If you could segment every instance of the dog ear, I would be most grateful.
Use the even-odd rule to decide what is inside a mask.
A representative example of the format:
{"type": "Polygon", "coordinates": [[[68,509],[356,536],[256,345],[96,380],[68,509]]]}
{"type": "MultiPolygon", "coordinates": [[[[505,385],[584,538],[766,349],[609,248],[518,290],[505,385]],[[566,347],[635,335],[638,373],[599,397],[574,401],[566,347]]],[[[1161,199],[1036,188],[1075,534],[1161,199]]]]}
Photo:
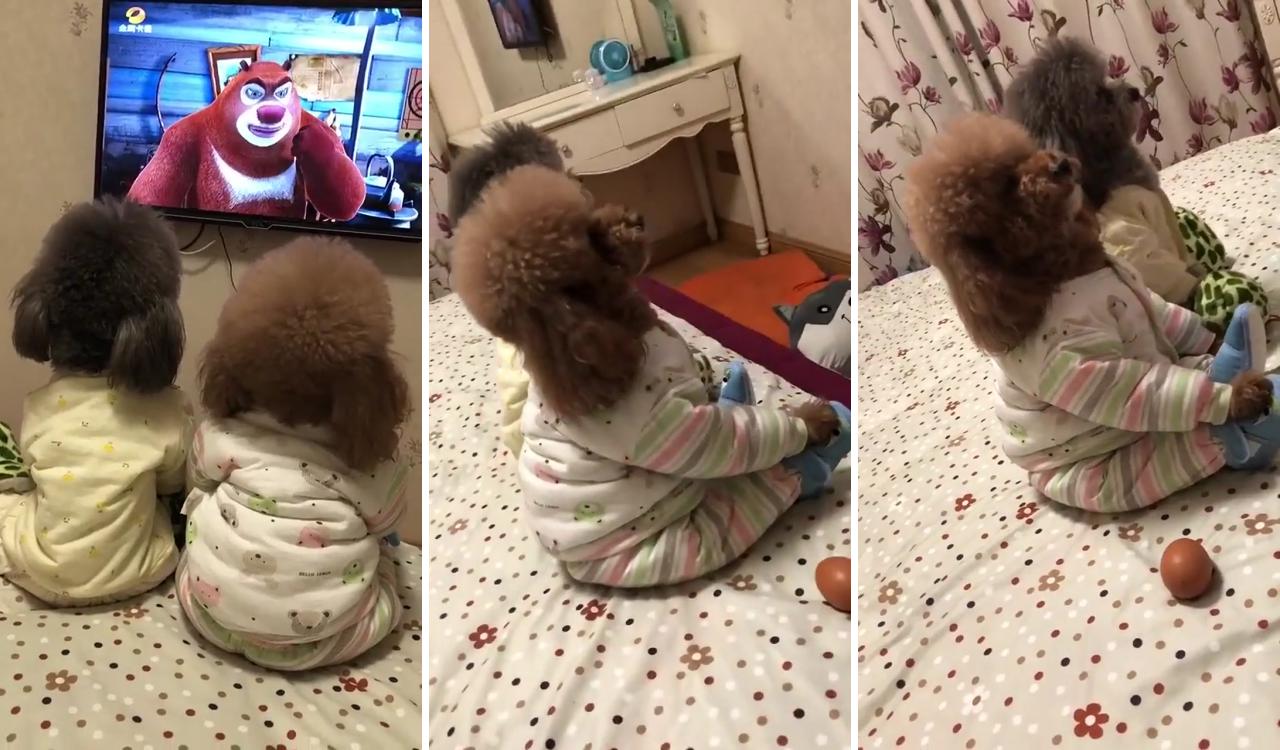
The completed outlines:
{"type": "Polygon", "coordinates": [[[236,374],[236,363],[218,343],[216,338],[205,351],[200,367],[199,375],[201,386],[201,403],[207,412],[216,418],[227,418],[248,410],[253,406],[249,393],[240,382],[236,374]]]}
{"type": "Polygon", "coordinates": [[[336,384],[333,394],[333,412],[331,420],[335,430],[339,456],[353,469],[366,470],[394,456],[399,438],[397,429],[407,416],[409,408],[408,383],[387,353],[366,360],[352,369],[336,384]]]}
{"type": "Polygon", "coordinates": [[[961,240],[965,252],[950,254],[946,262],[950,269],[944,275],[950,287],[957,312],[971,338],[980,349],[993,354],[1004,354],[1020,344],[1040,325],[1049,299],[1039,283],[1030,283],[1018,272],[1004,268],[1005,261],[999,256],[999,250],[986,239],[972,237],[961,240]]]}
{"type": "Polygon", "coordinates": [[[140,315],[131,316],[122,321],[117,329],[107,367],[108,380],[112,386],[119,386],[141,393],[152,393],[170,386],[176,377],[184,349],[185,335],[182,316],[175,300],[167,299],[140,315]]]}
{"type": "Polygon", "coordinates": [[[572,418],[593,412],[616,401],[630,386],[644,356],[644,345],[640,335],[626,325],[620,317],[608,315],[595,307],[568,297],[563,297],[524,314],[516,321],[517,331],[512,341],[520,348],[525,360],[525,366],[547,402],[562,416],[572,418]]]}
{"type": "Polygon", "coordinates": [[[50,358],[50,345],[48,312],[44,297],[44,290],[41,284],[30,276],[19,282],[13,294],[14,322],[12,337],[14,347],[20,356],[39,362],[47,362],[50,358]]]}

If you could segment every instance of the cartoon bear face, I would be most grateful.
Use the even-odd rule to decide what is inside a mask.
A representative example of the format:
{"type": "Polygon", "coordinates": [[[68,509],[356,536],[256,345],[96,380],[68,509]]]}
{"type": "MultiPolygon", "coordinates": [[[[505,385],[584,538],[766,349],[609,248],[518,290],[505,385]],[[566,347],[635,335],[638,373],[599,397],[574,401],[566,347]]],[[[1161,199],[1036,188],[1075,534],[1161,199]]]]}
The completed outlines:
{"type": "Polygon", "coordinates": [[[274,574],[277,570],[277,561],[272,557],[262,552],[257,551],[247,550],[242,554],[242,565],[245,572],[251,575],[269,575],[274,574]]]}
{"type": "Polygon", "coordinates": [[[308,635],[322,629],[329,621],[332,613],[328,610],[319,611],[307,610],[292,610],[288,612],[292,630],[298,635],[308,635]]]}

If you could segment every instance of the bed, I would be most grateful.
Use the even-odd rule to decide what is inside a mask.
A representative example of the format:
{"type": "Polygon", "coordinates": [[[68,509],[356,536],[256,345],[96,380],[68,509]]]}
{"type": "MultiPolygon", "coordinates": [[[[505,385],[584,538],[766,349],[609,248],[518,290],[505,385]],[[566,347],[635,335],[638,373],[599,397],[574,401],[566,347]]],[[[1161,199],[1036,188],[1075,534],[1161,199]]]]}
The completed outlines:
{"type": "MultiPolygon", "coordinates": [[[[631,592],[579,585],[566,577],[524,525],[514,462],[499,442],[494,345],[451,294],[430,303],[428,589],[430,604],[429,747],[444,749],[590,748],[596,750],[774,747],[845,749],[850,746],[850,618],[823,603],[813,584],[813,567],[828,555],[849,555],[850,514],[848,461],[836,473],[835,484],[846,489],[794,507],[743,559],[703,580],[673,587],[631,592]]],[[[735,355],[679,318],[661,313],[692,344],[723,364],[735,355]]],[[[772,401],[797,395],[797,390],[754,363],[748,367],[759,396],[772,401]]]]}
{"type": "MultiPolygon", "coordinates": [[[[859,296],[857,654],[860,748],[1047,748],[1056,746],[1186,748],[1277,747],[1280,711],[1280,491],[1275,473],[1222,473],[1145,511],[1124,515],[1091,515],[1050,505],[1027,486],[1024,474],[1005,460],[994,437],[992,366],[967,341],[936,271],[909,275],[859,296]],[[1156,567],[1165,545],[1182,535],[1201,539],[1221,573],[1211,593],[1193,604],[1176,604],[1162,586],[1156,567]]],[[[1174,202],[1200,213],[1221,235],[1240,270],[1263,277],[1274,306],[1280,297],[1273,280],[1280,269],[1280,137],[1269,135],[1236,142],[1165,170],[1161,179],[1174,202]]]]}
{"type": "Polygon", "coordinates": [[[172,579],[150,593],[119,604],[59,611],[35,606],[21,590],[0,578],[0,656],[4,677],[0,682],[0,746],[11,748],[92,748],[104,750],[189,748],[195,750],[342,748],[375,750],[421,748],[421,551],[404,543],[395,551],[404,610],[402,622],[388,639],[352,664],[297,674],[272,673],[204,644],[187,624],[174,597],[172,579]]]}

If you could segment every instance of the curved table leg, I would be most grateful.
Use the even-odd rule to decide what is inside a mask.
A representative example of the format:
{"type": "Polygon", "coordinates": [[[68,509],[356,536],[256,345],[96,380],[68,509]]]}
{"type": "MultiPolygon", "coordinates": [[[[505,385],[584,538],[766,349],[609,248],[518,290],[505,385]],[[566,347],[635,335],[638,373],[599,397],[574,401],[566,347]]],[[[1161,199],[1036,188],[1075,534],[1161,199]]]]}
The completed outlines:
{"type": "Polygon", "coordinates": [[[769,253],[770,247],[764,215],[749,142],[743,117],[734,117],[730,123],[731,136],[739,169],[744,183],[755,236],[755,245],[761,256],[769,253]]]}

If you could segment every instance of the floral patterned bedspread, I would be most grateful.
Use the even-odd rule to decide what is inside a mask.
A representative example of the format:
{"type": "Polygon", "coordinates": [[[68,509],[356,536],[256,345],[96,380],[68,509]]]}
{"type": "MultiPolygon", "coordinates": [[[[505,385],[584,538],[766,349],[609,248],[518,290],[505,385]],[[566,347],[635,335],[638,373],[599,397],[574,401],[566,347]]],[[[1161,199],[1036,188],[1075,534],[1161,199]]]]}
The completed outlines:
{"type": "MultiPolygon", "coordinates": [[[[1052,747],[1261,748],[1280,745],[1280,479],[1273,470],[1255,474],[1225,472],[1145,511],[1119,516],[1092,515],[1051,505],[1028,488],[1024,474],[1004,458],[994,437],[993,368],[967,340],[936,272],[925,270],[872,290],[859,297],[858,695],[860,748],[1048,748],[1052,747]],[[1156,568],[1166,544],[1184,535],[1201,540],[1220,570],[1213,591],[1195,604],[1176,604],[1163,587],[1156,568]]],[[[1280,138],[1270,135],[1231,144],[1166,170],[1161,177],[1173,201],[1202,215],[1221,235],[1240,270],[1272,280],[1280,267],[1280,138]]]]}
{"type": "Polygon", "coordinates": [[[172,579],[150,593],[110,606],[55,610],[37,606],[20,589],[0,578],[0,663],[5,674],[0,684],[0,748],[44,748],[244,750],[311,748],[421,749],[421,587],[421,550],[403,543],[396,551],[400,593],[404,608],[401,624],[384,642],[351,664],[296,674],[273,673],[203,643],[186,622],[174,595],[172,579]]]}
{"type": "MultiPolygon", "coordinates": [[[[429,746],[440,750],[545,748],[666,750],[781,747],[842,750],[851,746],[850,685],[850,618],[824,604],[814,585],[814,566],[828,555],[850,555],[849,463],[836,472],[835,483],[845,489],[795,507],[741,560],[701,581],[632,593],[580,585],[568,579],[539,546],[525,525],[513,460],[499,442],[494,345],[452,295],[430,303],[428,588],[430,597],[429,746]]],[[[758,396],[771,401],[796,396],[798,392],[758,367],[748,366],[758,396]]],[[[667,318],[688,341],[722,363],[730,358],[723,348],[677,319],[667,318]]]]}

